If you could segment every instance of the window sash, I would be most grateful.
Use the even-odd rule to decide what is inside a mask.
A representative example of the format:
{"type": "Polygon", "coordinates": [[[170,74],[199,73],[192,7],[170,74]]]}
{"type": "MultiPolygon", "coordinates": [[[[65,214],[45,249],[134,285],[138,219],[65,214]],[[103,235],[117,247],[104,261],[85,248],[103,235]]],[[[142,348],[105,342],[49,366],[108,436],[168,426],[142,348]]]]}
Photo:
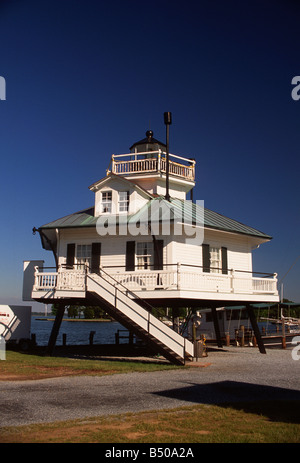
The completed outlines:
{"type": "Polygon", "coordinates": [[[210,247],[210,265],[211,273],[221,273],[222,267],[221,252],[221,248],[217,247],[210,247]]]}
{"type": "Polygon", "coordinates": [[[152,269],[153,259],[153,243],[151,242],[138,242],[136,248],[136,252],[137,268],[140,270],[152,269]]]}
{"type": "Polygon", "coordinates": [[[128,212],[129,208],[129,191],[125,191],[123,192],[119,192],[119,212],[128,212]]]}
{"type": "Polygon", "coordinates": [[[101,212],[104,213],[111,213],[112,211],[112,192],[110,191],[105,191],[107,192],[102,192],[101,208],[101,212]]]}
{"type": "Polygon", "coordinates": [[[81,244],[83,245],[78,244],[76,247],[76,261],[77,267],[78,269],[82,269],[86,267],[86,265],[89,269],[91,265],[92,251],[92,245],[81,244]]]}

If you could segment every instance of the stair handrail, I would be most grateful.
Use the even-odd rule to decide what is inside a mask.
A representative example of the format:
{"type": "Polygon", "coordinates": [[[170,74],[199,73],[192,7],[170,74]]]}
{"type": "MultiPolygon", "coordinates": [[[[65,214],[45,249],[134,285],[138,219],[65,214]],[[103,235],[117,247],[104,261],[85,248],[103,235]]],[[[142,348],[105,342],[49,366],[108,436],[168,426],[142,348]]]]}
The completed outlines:
{"type": "Polygon", "coordinates": [[[149,307],[150,311],[149,309],[148,311],[150,314],[153,308],[154,310],[154,307],[149,303],[143,299],[131,290],[124,285],[124,284],[120,282],[115,278],[103,269],[103,267],[99,267],[99,272],[91,272],[98,274],[100,277],[102,272],[107,276],[112,279],[115,283],[113,286],[116,288],[117,286],[121,286],[126,292],[126,296],[128,293],[130,294],[136,299],[140,300],[142,303],[149,307]]]}
{"type": "MultiPolygon", "coordinates": [[[[103,271],[108,277],[112,278],[115,282],[115,284],[112,284],[104,278],[105,280],[115,288],[115,290],[118,290],[117,285],[121,285],[124,289],[130,293],[135,296],[135,294],[124,285],[120,283],[113,277],[109,274],[107,272],[103,271]]],[[[182,356],[185,362],[186,342],[186,338],[178,333],[177,333],[173,330],[175,334],[179,334],[179,335],[182,339],[183,343],[179,343],[172,338],[176,343],[182,347],[183,347],[183,356],[182,356]]],[[[150,333],[150,325],[154,325],[153,324],[150,320],[150,315],[152,315],[156,320],[156,317],[148,311],[145,309],[148,314],[147,320],[148,324],[148,328],[147,329],[148,333],[150,333]]],[[[137,298],[150,307],[153,308],[149,303],[138,296],[136,296],[137,298]]],[[[93,279],[90,273],[87,273],[86,276],[95,282],[99,284],[96,280],[93,279]]],[[[102,276],[100,272],[99,272],[94,272],[92,273],[98,274],[101,278],[102,276]]],[[[164,331],[164,334],[168,337],[170,337],[170,335],[164,331]]],[[[156,328],[160,331],[162,330],[156,326],[156,328]]],[[[123,290],[120,292],[124,294],[123,290]]],[[[132,307],[130,308],[134,310],[132,307]]]]}

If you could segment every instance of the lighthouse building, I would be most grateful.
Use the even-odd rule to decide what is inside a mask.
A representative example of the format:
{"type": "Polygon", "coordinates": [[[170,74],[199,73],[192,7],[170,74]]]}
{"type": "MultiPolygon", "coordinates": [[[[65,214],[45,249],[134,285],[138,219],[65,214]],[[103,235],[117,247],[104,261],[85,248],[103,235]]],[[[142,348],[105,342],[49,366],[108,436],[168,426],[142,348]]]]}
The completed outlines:
{"type": "MultiPolygon", "coordinates": [[[[95,179],[89,187],[94,194],[94,203],[85,209],[75,212],[34,229],[40,236],[42,247],[53,254],[54,268],[43,268],[43,261],[25,261],[24,266],[24,300],[33,300],[45,303],[57,303],[59,308],[56,323],[58,328],[65,306],[69,304],[100,305],[123,325],[145,340],[173,362],[181,363],[194,356],[194,346],[191,341],[164,324],[151,313],[151,307],[157,306],[167,308],[190,307],[192,311],[211,308],[217,329],[216,309],[220,307],[245,305],[252,314],[253,304],[278,302],[277,279],[275,274],[252,273],[252,253],[257,252],[260,245],[271,240],[270,236],[252,227],[205,208],[204,203],[193,199],[193,189],[195,185],[196,165],[195,159],[169,153],[167,144],[155,139],[152,130],[147,130],[145,138],[133,144],[126,154],[112,155],[107,170],[99,180],[95,179]]],[[[49,342],[53,346],[58,329],[49,342]]]]}

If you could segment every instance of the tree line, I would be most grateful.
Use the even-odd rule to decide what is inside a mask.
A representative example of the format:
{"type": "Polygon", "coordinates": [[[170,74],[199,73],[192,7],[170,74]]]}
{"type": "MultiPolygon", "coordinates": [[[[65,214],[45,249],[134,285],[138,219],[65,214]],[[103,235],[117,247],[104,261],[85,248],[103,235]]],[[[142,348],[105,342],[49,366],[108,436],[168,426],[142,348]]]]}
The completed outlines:
{"type": "MultiPolygon", "coordinates": [[[[69,305],[65,307],[69,318],[88,319],[106,319],[110,320],[111,318],[104,309],[99,306],[85,306],[73,305],[69,305]]],[[[52,315],[56,316],[58,308],[55,304],[52,304],[51,311],[52,315]]]]}
{"type": "MultiPolygon", "coordinates": [[[[104,309],[99,306],[89,306],[71,305],[66,306],[66,311],[69,318],[88,319],[106,319],[111,320],[112,318],[104,309]]],[[[189,308],[184,307],[174,309],[170,308],[167,309],[163,307],[153,307],[151,311],[152,314],[159,319],[166,318],[171,320],[173,317],[186,318],[189,308]]],[[[51,314],[56,316],[58,308],[56,304],[51,305],[51,314]]]]}

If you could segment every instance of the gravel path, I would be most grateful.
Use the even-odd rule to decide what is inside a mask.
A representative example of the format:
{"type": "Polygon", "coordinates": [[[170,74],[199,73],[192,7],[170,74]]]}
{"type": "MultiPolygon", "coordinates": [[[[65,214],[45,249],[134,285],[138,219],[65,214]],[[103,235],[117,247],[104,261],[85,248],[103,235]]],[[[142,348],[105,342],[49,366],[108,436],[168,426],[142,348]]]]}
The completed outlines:
{"type": "Polygon", "coordinates": [[[237,401],[260,400],[300,400],[300,362],[292,359],[292,349],[282,350],[269,349],[266,355],[260,354],[256,348],[226,348],[222,351],[210,352],[208,357],[201,359],[199,367],[194,364],[190,368],[159,372],[123,374],[99,377],[88,376],[66,377],[29,381],[0,382],[0,426],[9,426],[65,420],[95,416],[164,409],[196,404],[214,404],[237,401]]]}

